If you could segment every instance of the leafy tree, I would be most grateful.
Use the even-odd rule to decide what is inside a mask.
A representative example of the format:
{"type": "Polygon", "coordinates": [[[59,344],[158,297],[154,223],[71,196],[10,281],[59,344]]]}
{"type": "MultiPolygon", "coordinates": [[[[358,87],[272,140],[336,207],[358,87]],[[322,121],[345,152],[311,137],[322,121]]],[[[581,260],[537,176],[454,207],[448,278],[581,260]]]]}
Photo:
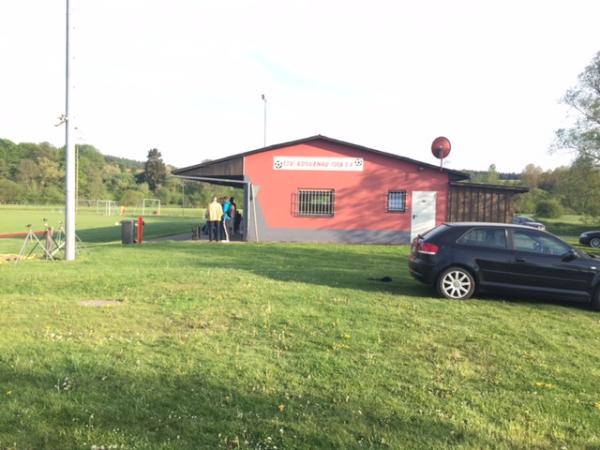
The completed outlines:
{"type": "Polygon", "coordinates": [[[167,173],[166,166],[162,160],[161,153],[156,149],[151,149],[148,153],[147,160],[144,166],[144,176],[145,180],[148,184],[151,191],[154,192],[164,183],[167,173]]]}
{"type": "Polygon", "coordinates": [[[84,195],[86,197],[90,199],[111,199],[111,198],[102,179],[101,173],[96,172],[87,175],[87,182],[84,186],[80,186],[81,191],[84,195]]]}
{"type": "Polygon", "coordinates": [[[595,166],[600,166],[600,52],[598,52],[589,64],[579,76],[579,81],[577,86],[567,91],[562,101],[577,111],[579,117],[573,127],[556,130],[556,141],[553,148],[568,148],[576,151],[578,155],[589,158],[595,166]]]}
{"type": "Polygon", "coordinates": [[[166,178],[164,185],[159,188],[156,192],[156,196],[160,199],[162,204],[176,204],[181,205],[182,201],[182,188],[183,182],[181,179],[171,176],[166,178]]]}
{"type": "Polygon", "coordinates": [[[9,166],[7,161],[3,159],[0,159],[0,178],[8,178],[10,172],[9,171],[9,166]]]}
{"type": "Polygon", "coordinates": [[[495,164],[491,164],[488,169],[488,173],[487,178],[485,182],[491,184],[498,184],[499,180],[499,176],[495,164]]]}
{"type": "Polygon", "coordinates": [[[38,162],[39,175],[38,177],[40,184],[42,188],[48,187],[52,185],[58,185],[64,177],[64,173],[60,168],[57,162],[44,156],[39,159],[38,162]]]}
{"type": "Polygon", "coordinates": [[[6,179],[0,179],[0,203],[12,203],[16,202],[20,200],[22,195],[22,188],[16,183],[10,180],[6,179]]]}
{"type": "Polygon", "coordinates": [[[105,160],[101,153],[94,147],[86,144],[77,146],[78,156],[78,173],[79,197],[90,199],[110,199],[111,196],[108,193],[102,177],[103,169],[105,165],[105,160]]]}
{"type": "MultiPolygon", "coordinates": [[[[500,174],[497,171],[495,164],[491,164],[487,171],[472,171],[466,170],[465,172],[470,174],[470,178],[472,183],[497,184],[504,184],[504,182],[501,178],[500,174]]],[[[504,178],[508,180],[513,180],[512,176],[504,177],[505,174],[502,174],[504,178]]],[[[516,175],[515,178],[519,178],[516,175]]]]}
{"type": "Polygon", "coordinates": [[[102,179],[109,192],[113,194],[113,198],[119,199],[126,190],[135,190],[136,186],[135,178],[128,168],[113,164],[109,164],[104,166],[102,173],[102,179]]]}
{"type": "Polygon", "coordinates": [[[588,156],[581,156],[574,161],[570,169],[566,172],[564,177],[558,182],[556,190],[563,196],[564,204],[578,213],[594,216],[600,216],[600,169],[594,165],[592,158],[588,156]]]}
{"type": "Polygon", "coordinates": [[[560,193],[560,186],[561,182],[567,175],[571,167],[566,166],[562,166],[555,169],[544,172],[541,177],[539,183],[539,188],[544,190],[548,192],[556,193],[560,193]]]}
{"type": "Polygon", "coordinates": [[[142,203],[142,201],[145,197],[144,193],[139,191],[130,190],[125,191],[120,199],[120,204],[126,206],[136,206],[142,203]]]}
{"type": "Polygon", "coordinates": [[[14,143],[9,140],[5,139],[0,139],[0,160],[5,161],[8,167],[14,167],[18,162],[21,158],[18,146],[14,143]]]}
{"type": "Polygon", "coordinates": [[[29,159],[22,159],[19,163],[17,167],[16,180],[24,186],[28,186],[32,185],[34,181],[39,177],[40,173],[39,167],[33,160],[29,159]]]}
{"type": "Polygon", "coordinates": [[[62,203],[64,200],[64,192],[63,188],[56,185],[50,185],[41,191],[40,200],[45,203],[62,203]]]}
{"type": "Polygon", "coordinates": [[[538,187],[541,179],[544,172],[542,168],[533,164],[528,164],[523,170],[521,175],[521,179],[522,183],[528,187],[533,188],[538,187]]]}

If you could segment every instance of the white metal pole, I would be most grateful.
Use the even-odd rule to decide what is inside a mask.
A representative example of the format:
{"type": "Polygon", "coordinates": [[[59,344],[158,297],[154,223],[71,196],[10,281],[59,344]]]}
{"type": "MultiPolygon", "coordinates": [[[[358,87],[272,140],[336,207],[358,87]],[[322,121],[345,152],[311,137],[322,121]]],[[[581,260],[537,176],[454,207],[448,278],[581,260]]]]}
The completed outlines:
{"type": "Polygon", "coordinates": [[[253,185],[251,183],[250,185],[252,198],[253,212],[253,219],[255,231],[255,238],[256,242],[259,242],[258,229],[257,219],[256,208],[256,192],[253,185]]]}
{"type": "Polygon", "coordinates": [[[263,147],[266,147],[267,135],[267,101],[266,97],[263,93],[261,96],[264,104],[264,112],[263,129],[263,147]]]}
{"type": "Polygon", "coordinates": [[[73,143],[69,140],[71,124],[69,108],[70,88],[70,49],[69,45],[70,35],[70,13],[69,0],[66,0],[66,61],[65,84],[65,168],[66,168],[65,181],[65,260],[70,261],[75,259],[75,177],[75,151],[73,143]]]}

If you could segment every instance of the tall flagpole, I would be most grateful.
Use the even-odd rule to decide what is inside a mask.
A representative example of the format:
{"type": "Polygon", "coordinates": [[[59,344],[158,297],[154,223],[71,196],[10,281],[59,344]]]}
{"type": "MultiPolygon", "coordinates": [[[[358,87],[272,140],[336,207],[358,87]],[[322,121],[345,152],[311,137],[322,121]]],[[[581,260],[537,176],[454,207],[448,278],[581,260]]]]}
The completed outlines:
{"type": "Polygon", "coordinates": [[[69,45],[70,35],[70,13],[69,0],[66,0],[66,61],[65,84],[65,166],[66,171],[65,180],[65,260],[70,261],[75,260],[75,247],[76,243],[75,238],[75,151],[73,143],[70,140],[70,136],[71,121],[69,109],[70,90],[70,49],[69,45]]]}

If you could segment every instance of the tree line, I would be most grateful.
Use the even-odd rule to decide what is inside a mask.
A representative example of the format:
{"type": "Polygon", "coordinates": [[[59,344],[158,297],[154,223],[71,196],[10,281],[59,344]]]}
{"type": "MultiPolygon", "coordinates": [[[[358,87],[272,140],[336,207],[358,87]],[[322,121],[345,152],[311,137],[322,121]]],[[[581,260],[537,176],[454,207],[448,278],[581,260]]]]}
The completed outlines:
{"type": "MultiPolygon", "coordinates": [[[[103,155],[92,145],[79,145],[77,149],[78,159],[78,198],[88,200],[114,200],[125,206],[137,206],[145,198],[156,198],[166,205],[184,205],[190,207],[207,206],[212,195],[225,196],[236,195],[232,188],[214,186],[196,182],[186,182],[184,191],[183,181],[170,175],[171,168],[163,162],[161,153],[156,149],[151,149],[145,162],[103,155]]],[[[471,182],[478,183],[516,185],[529,187],[530,191],[517,197],[516,206],[518,211],[550,217],[566,213],[573,213],[596,217],[600,216],[600,171],[597,162],[588,154],[580,154],[571,165],[550,170],[545,170],[533,164],[529,164],[519,173],[498,173],[493,163],[487,171],[466,171],[471,177],[471,182]]],[[[16,144],[6,139],[0,139],[0,203],[58,204],[64,202],[64,149],[54,147],[47,143],[34,144],[24,143],[16,144]]]]}
{"type": "MultiPolygon", "coordinates": [[[[185,182],[169,174],[173,168],[163,162],[161,153],[156,149],[151,149],[145,162],[104,155],[92,145],[76,145],[78,200],[114,200],[125,206],[137,206],[146,198],[158,199],[165,205],[183,205],[187,207],[203,207],[208,204],[212,195],[225,196],[235,195],[232,188],[214,186],[196,182],[185,182]]],[[[48,143],[15,143],[7,139],[0,139],[0,203],[25,204],[59,204],[64,202],[64,191],[65,155],[64,148],[57,148],[48,143]]]]}
{"type": "Polygon", "coordinates": [[[541,217],[557,217],[566,213],[583,215],[591,219],[597,219],[600,215],[600,169],[586,156],[581,154],[571,165],[545,171],[533,164],[528,164],[521,173],[521,183],[531,189],[528,193],[518,196],[516,206],[519,211],[535,214],[541,217]]]}

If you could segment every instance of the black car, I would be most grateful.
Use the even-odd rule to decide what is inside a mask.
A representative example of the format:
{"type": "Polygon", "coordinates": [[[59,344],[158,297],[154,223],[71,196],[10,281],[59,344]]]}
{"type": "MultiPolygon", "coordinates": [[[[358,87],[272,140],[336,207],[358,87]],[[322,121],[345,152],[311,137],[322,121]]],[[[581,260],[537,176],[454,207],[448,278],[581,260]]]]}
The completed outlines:
{"type": "Polygon", "coordinates": [[[590,231],[582,233],[579,238],[579,241],[582,245],[586,245],[595,248],[600,248],[600,230],[595,231],[590,231]]]}
{"type": "Polygon", "coordinates": [[[550,233],[519,225],[488,223],[445,223],[413,239],[408,267],[413,277],[427,284],[435,285],[440,295],[452,299],[469,299],[476,291],[490,291],[526,295],[541,295],[567,300],[590,301],[594,309],[600,310],[600,260],[575,249],[550,233]]]}

